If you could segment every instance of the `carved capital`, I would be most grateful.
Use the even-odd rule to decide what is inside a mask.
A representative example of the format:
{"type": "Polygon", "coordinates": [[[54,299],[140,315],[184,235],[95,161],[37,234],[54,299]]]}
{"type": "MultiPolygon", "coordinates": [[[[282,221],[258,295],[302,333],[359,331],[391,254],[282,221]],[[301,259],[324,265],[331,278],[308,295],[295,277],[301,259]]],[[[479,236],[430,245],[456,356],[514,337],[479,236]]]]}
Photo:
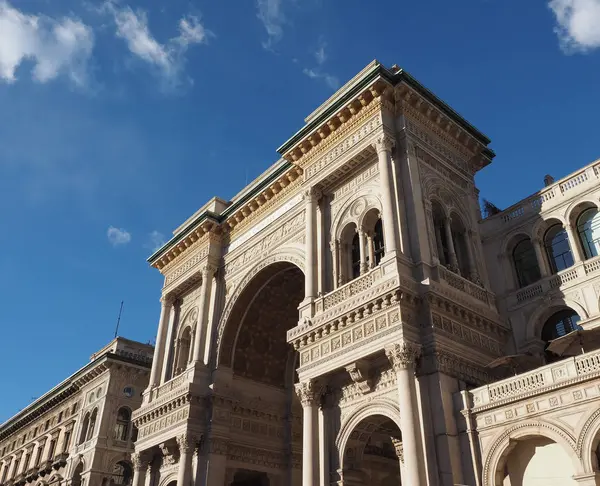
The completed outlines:
{"type": "Polygon", "coordinates": [[[176,298],[172,293],[168,293],[170,294],[163,295],[160,300],[161,304],[165,306],[170,306],[174,304],[176,299],[176,298]]]}
{"type": "Polygon", "coordinates": [[[391,152],[391,151],[395,144],[394,140],[390,136],[386,135],[379,135],[375,140],[372,145],[378,153],[383,152],[391,152]]]}
{"type": "Polygon", "coordinates": [[[217,267],[213,265],[209,264],[208,264],[203,268],[202,268],[201,272],[203,280],[205,280],[213,277],[217,270],[217,267]]]}
{"type": "Polygon", "coordinates": [[[176,439],[179,449],[180,454],[192,452],[194,448],[197,441],[196,437],[186,433],[176,436],[176,439]]]}
{"type": "Polygon", "coordinates": [[[405,341],[401,343],[397,343],[385,349],[386,355],[392,365],[393,369],[397,371],[408,369],[414,369],[416,365],[416,361],[421,354],[421,346],[410,342],[405,341]]]}
{"type": "Polygon", "coordinates": [[[295,389],[297,395],[303,407],[319,405],[322,392],[322,387],[314,381],[310,380],[309,381],[296,384],[295,389]]]}
{"type": "Polygon", "coordinates": [[[134,470],[139,472],[140,471],[148,467],[149,462],[147,457],[142,453],[139,453],[135,452],[131,454],[131,459],[133,467],[134,470]]]}
{"type": "Polygon", "coordinates": [[[304,189],[303,194],[303,199],[306,201],[310,201],[315,202],[321,198],[322,196],[322,192],[318,189],[315,187],[308,187],[304,189]]]}
{"type": "Polygon", "coordinates": [[[158,445],[162,455],[162,461],[163,465],[170,465],[175,464],[175,455],[174,446],[170,444],[162,443],[158,445]]]}
{"type": "Polygon", "coordinates": [[[391,440],[395,449],[396,454],[398,458],[401,463],[404,463],[404,459],[403,444],[402,440],[398,439],[399,438],[392,437],[391,440]]]}

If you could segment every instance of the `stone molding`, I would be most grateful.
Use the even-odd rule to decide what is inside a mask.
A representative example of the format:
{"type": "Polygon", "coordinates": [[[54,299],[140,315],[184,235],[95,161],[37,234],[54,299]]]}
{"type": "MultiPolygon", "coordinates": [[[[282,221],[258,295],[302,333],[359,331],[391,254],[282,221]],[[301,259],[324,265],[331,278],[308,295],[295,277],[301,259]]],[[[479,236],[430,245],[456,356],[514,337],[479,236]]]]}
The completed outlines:
{"type": "Polygon", "coordinates": [[[320,404],[321,396],[323,392],[323,387],[312,379],[307,381],[295,384],[295,390],[298,397],[303,407],[317,406],[320,404]]]}

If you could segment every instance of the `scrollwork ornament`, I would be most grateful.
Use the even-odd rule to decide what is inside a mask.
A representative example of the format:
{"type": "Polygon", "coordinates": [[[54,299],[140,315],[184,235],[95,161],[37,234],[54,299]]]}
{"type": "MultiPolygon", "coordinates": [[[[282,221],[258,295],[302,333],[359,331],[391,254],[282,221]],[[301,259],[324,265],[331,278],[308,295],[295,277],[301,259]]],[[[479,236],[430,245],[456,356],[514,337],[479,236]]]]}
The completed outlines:
{"type": "Polygon", "coordinates": [[[405,341],[401,343],[397,343],[385,349],[385,353],[392,366],[395,371],[410,369],[414,369],[416,366],[416,360],[421,356],[421,346],[410,342],[405,341]]]}
{"type": "Polygon", "coordinates": [[[390,136],[386,135],[379,135],[375,140],[372,145],[378,153],[383,151],[387,152],[391,152],[391,151],[395,144],[393,140],[390,136]]]}
{"type": "Polygon", "coordinates": [[[180,453],[190,453],[193,449],[195,445],[196,441],[195,437],[192,436],[186,433],[177,436],[176,440],[179,448],[180,453]]]}

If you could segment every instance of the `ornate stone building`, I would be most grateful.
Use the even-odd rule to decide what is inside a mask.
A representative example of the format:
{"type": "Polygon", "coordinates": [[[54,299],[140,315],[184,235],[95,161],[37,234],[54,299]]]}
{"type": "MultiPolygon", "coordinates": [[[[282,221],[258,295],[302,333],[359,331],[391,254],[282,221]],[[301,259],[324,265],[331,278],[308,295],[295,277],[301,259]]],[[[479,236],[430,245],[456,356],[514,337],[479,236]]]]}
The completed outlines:
{"type": "Polygon", "coordinates": [[[147,387],[153,352],[153,347],[118,337],[92,356],[89,363],[0,426],[0,485],[8,486],[110,486],[131,484],[133,473],[131,455],[137,431],[131,420],[132,413],[141,403],[141,391],[147,387]]]}
{"type": "Polygon", "coordinates": [[[499,381],[487,364],[506,353],[529,351],[543,357],[546,341],[576,324],[575,311],[584,326],[595,324],[600,284],[595,284],[594,221],[598,199],[596,166],[549,186],[534,198],[482,221],[474,175],[494,158],[489,139],[401,68],[386,68],[374,60],[306,119],[303,127],[278,149],[281,159],[228,202],[214,197],[176,230],[171,240],[148,259],[164,276],[156,348],[149,383],[133,419],[139,430],[133,486],[256,486],[403,485],[413,486],[570,484],[566,482],[528,482],[539,458],[561,461],[557,443],[574,465],[567,480],[594,485],[596,437],[600,421],[591,410],[600,391],[596,378],[600,362],[594,353],[547,365],[532,374],[499,381]],[[553,223],[562,221],[569,239],[577,237],[584,213],[590,239],[567,259],[564,234],[553,223]],[[539,261],[538,275],[532,267],[532,253],[539,261]]]}

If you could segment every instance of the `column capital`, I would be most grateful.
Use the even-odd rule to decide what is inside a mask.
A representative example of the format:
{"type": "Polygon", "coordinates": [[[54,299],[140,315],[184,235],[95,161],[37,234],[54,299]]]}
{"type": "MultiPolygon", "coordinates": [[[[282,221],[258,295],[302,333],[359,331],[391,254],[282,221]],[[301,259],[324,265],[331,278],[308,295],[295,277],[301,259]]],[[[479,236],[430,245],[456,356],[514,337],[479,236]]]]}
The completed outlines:
{"type": "Polygon", "coordinates": [[[201,272],[203,279],[210,278],[208,277],[213,277],[217,270],[217,266],[210,264],[206,264],[201,270],[201,272]]]}
{"type": "Polygon", "coordinates": [[[295,390],[298,397],[303,407],[307,407],[317,405],[319,405],[320,400],[322,392],[322,386],[312,380],[295,384],[295,390]]]}
{"type": "Polygon", "coordinates": [[[196,445],[197,439],[196,437],[188,433],[184,433],[176,437],[176,439],[179,449],[180,454],[186,452],[184,453],[188,453],[192,451],[196,445]]]}
{"type": "Polygon", "coordinates": [[[395,145],[395,143],[392,137],[386,134],[381,134],[373,141],[372,145],[378,153],[383,152],[390,152],[395,145]]]}
{"type": "Polygon", "coordinates": [[[150,461],[145,453],[141,452],[135,452],[131,454],[131,460],[133,467],[134,471],[140,471],[148,467],[150,461]]]}
{"type": "Polygon", "coordinates": [[[176,299],[176,298],[172,293],[168,293],[170,294],[163,295],[160,299],[161,304],[167,306],[173,305],[176,299]]]}
{"type": "Polygon", "coordinates": [[[387,357],[395,371],[398,371],[406,369],[414,369],[416,365],[416,360],[420,357],[422,349],[420,345],[406,341],[394,344],[386,348],[385,351],[387,357]]]}
{"type": "Polygon", "coordinates": [[[313,186],[309,187],[307,187],[304,189],[302,194],[305,201],[310,201],[315,202],[322,197],[322,193],[320,190],[313,186]]]}

